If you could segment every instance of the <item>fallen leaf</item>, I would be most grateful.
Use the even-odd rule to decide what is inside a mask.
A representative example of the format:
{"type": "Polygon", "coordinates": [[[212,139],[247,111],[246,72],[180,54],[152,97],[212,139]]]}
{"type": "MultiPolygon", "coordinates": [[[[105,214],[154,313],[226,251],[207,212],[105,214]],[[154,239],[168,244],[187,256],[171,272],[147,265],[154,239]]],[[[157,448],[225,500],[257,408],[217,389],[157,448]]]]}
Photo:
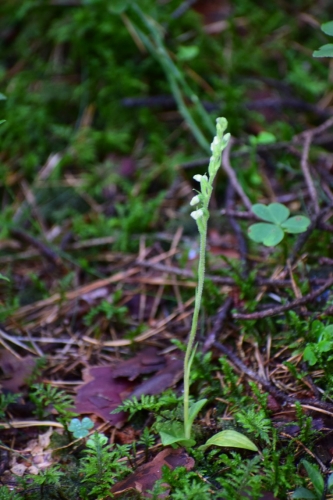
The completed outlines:
{"type": "Polygon", "coordinates": [[[1,385],[3,389],[10,391],[15,394],[18,393],[23,386],[26,385],[26,379],[31,375],[36,364],[36,359],[31,356],[27,356],[22,358],[18,358],[9,352],[2,350],[0,352],[0,365],[3,373],[5,377],[1,381],[1,385]]]}
{"type": "Polygon", "coordinates": [[[117,378],[120,377],[125,377],[132,381],[136,379],[140,375],[153,373],[159,370],[165,366],[165,359],[160,355],[158,355],[157,349],[153,347],[148,347],[150,348],[145,349],[132,358],[124,361],[119,364],[113,371],[113,377],[117,378]]]}
{"type": "Polygon", "coordinates": [[[154,376],[143,382],[130,394],[129,399],[134,397],[139,398],[143,395],[155,395],[160,394],[169,388],[173,386],[182,378],[183,374],[183,360],[175,358],[168,358],[166,367],[159,371],[154,376]]]}
{"type": "MultiPolygon", "coordinates": [[[[155,484],[162,476],[162,468],[164,464],[172,470],[180,466],[184,467],[189,471],[194,467],[195,463],[194,459],[188,455],[183,448],[176,449],[166,448],[157,455],[155,457],[152,461],[137,468],[136,471],[124,480],[116,484],[111,488],[111,492],[117,496],[129,491],[134,490],[144,494],[144,498],[151,498],[151,495],[147,491],[152,490],[155,484]]],[[[168,489],[163,496],[161,494],[159,498],[166,498],[169,494],[168,489]]]]}
{"type": "Polygon", "coordinates": [[[126,413],[122,412],[117,414],[109,414],[121,404],[122,400],[130,393],[133,388],[133,383],[127,380],[114,378],[113,373],[114,369],[110,366],[102,366],[100,367],[92,367],[84,371],[84,378],[88,381],[79,387],[75,402],[75,411],[80,414],[95,414],[103,420],[117,427],[121,427],[126,422],[127,418],[126,413]]]}

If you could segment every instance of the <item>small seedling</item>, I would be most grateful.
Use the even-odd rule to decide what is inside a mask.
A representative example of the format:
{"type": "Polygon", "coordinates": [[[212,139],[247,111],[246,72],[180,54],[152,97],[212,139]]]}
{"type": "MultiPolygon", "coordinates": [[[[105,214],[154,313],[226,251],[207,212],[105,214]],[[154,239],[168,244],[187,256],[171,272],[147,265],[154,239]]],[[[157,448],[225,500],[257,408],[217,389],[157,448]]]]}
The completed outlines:
{"type": "Polygon", "coordinates": [[[306,231],[311,222],[307,217],[300,215],[294,216],[289,218],[290,212],[288,208],[279,203],[273,203],[267,206],[262,204],[256,204],[252,206],[252,210],[255,215],[266,222],[253,224],[253,225],[249,227],[248,232],[249,238],[258,243],[263,243],[264,245],[269,247],[274,246],[281,242],[285,235],[285,233],[298,234],[306,231]]]}
{"type": "MultiPolygon", "coordinates": [[[[326,44],[322,46],[317,50],[313,52],[313,57],[333,57],[333,45],[331,42],[330,44],[326,44]]],[[[321,30],[326,34],[330,36],[333,36],[333,21],[331,21],[321,25],[321,30]]]]}
{"type": "MultiPolygon", "coordinates": [[[[321,500],[326,497],[325,492],[325,483],[323,477],[317,467],[311,464],[307,461],[303,459],[302,463],[309,477],[314,489],[311,492],[309,489],[302,487],[297,488],[294,492],[292,496],[293,499],[308,499],[321,500]]],[[[326,487],[328,492],[332,491],[333,483],[333,473],[328,478],[327,485],[326,487]]]]}
{"type": "MultiPolygon", "coordinates": [[[[200,189],[190,202],[191,206],[196,208],[190,215],[196,221],[200,238],[200,249],[198,269],[198,283],[195,295],[195,303],[191,329],[186,349],[184,364],[184,426],[175,421],[166,423],[160,430],[161,440],[164,445],[171,445],[178,444],[189,448],[195,444],[195,440],[191,438],[191,431],[195,419],[207,401],[205,398],[190,404],[189,395],[191,368],[196,351],[195,340],[202,298],[204,282],[207,230],[209,215],[209,204],[213,188],[213,183],[221,162],[221,156],[230,138],[230,133],[224,134],[227,127],[227,122],[225,118],[217,118],[216,123],[216,135],[211,145],[211,156],[208,168],[208,175],[195,175],[194,179],[200,184],[200,189]]],[[[238,447],[257,451],[257,447],[243,435],[235,431],[226,430],[217,434],[208,440],[204,447],[212,445],[238,447]]]]}
{"type": "Polygon", "coordinates": [[[93,422],[92,421],[89,417],[84,417],[81,422],[78,418],[73,418],[68,428],[69,431],[73,433],[74,438],[78,439],[86,437],[89,433],[89,432],[94,426],[93,422]]]}

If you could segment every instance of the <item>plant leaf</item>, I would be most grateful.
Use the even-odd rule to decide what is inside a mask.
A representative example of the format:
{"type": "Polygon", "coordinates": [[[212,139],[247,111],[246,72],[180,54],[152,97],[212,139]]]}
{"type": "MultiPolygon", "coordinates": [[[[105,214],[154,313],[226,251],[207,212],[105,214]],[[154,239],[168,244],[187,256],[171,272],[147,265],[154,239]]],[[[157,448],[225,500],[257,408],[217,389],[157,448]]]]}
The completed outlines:
{"type": "Polygon", "coordinates": [[[332,488],[333,484],[333,473],[332,473],[328,476],[327,485],[327,489],[330,490],[332,488]]]}
{"type": "Polygon", "coordinates": [[[325,45],[324,45],[317,50],[313,52],[313,57],[333,57],[333,44],[327,44],[325,45]]]}
{"type": "Polygon", "coordinates": [[[191,405],[189,411],[189,418],[187,423],[186,421],[186,425],[187,429],[191,429],[193,424],[194,420],[200,411],[207,401],[207,399],[203,399],[201,400],[200,400],[191,405]]]}
{"type": "Polygon", "coordinates": [[[302,463],[305,468],[310,479],[313,485],[318,498],[322,498],[323,493],[324,489],[324,480],[320,472],[319,472],[318,468],[311,464],[306,460],[303,460],[302,463]]]}
{"type": "Polygon", "coordinates": [[[202,447],[207,447],[213,445],[224,447],[230,447],[247,449],[253,451],[258,451],[257,447],[252,441],[242,434],[236,431],[230,430],[225,430],[216,434],[209,439],[202,447]]]}
{"type": "Polygon", "coordinates": [[[109,9],[110,11],[115,14],[119,14],[126,10],[129,2],[127,1],[129,0],[113,0],[112,3],[112,7],[110,4],[109,9]]]}
{"type": "Polygon", "coordinates": [[[329,22],[324,23],[321,25],[321,29],[324,33],[328,35],[333,36],[333,21],[329,21],[329,22]]]}
{"type": "Polygon", "coordinates": [[[260,218],[266,221],[276,224],[280,224],[288,218],[290,213],[289,209],[282,204],[278,203],[273,203],[267,206],[260,204],[256,204],[252,206],[252,211],[260,218]]]}
{"type": "Polygon", "coordinates": [[[263,220],[274,223],[274,220],[272,220],[271,214],[267,206],[263,204],[254,204],[252,207],[252,212],[258,217],[263,220]]]}
{"type": "Polygon", "coordinates": [[[304,216],[299,215],[290,218],[281,224],[281,226],[286,232],[294,234],[305,232],[309,226],[311,222],[310,219],[304,216]]]}
{"type": "Polygon", "coordinates": [[[262,243],[266,246],[275,246],[283,240],[284,234],[283,230],[278,226],[274,224],[261,223],[257,223],[249,227],[248,232],[249,237],[255,242],[262,243]]]}
{"type": "Polygon", "coordinates": [[[303,487],[298,487],[294,492],[292,496],[293,499],[315,499],[317,498],[316,495],[309,490],[303,487]]]}
{"type": "Polygon", "coordinates": [[[167,422],[159,428],[159,432],[161,437],[162,444],[165,446],[171,445],[178,444],[185,447],[191,447],[196,444],[195,440],[191,439],[186,439],[183,424],[174,420],[173,422],[167,422]]]}
{"type": "Polygon", "coordinates": [[[316,364],[318,360],[318,359],[315,354],[311,345],[307,345],[303,353],[303,359],[308,362],[310,366],[312,366],[316,364]]]}
{"type": "Polygon", "coordinates": [[[75,438],[81,438],[85,437],[89,434],[89,430],[93,428],[94,427],[94,423],[92,421],[89,417],[84,417],[81,422],[78,418],[73,418],[68,428],[70,432],[72,432],[75,438]]]}

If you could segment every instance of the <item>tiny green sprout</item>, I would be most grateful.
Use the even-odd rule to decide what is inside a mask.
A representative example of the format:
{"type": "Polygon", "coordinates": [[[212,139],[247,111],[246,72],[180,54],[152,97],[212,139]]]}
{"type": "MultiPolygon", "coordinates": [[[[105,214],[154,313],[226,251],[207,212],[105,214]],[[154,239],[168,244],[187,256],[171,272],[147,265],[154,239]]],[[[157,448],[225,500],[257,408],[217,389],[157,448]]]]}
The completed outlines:
{"type": "MultiPolygon", "coordinates": [[[[320,57],[333,57],[333,45],[331,42],[330,44],[326,44],[322,46],[317,50],[313,52],[313,57],[319,58],[320,57]]],[[[333,21],[331,21],[321,25],[321,30],[326,34],[330,36],[333,36],[333,21]]]]}
{"type": "Polygon", "coordinates": [[[256,204],[252,206],[252,210],[255,215],[266,222],[253,224],[249,227],[248,232],[249,238],[258,243],[262,243],[266,246],[270,247],[275,246],[283,240],[285,233],[298,234],[306,231],[311,222],[309,218],[301,215],[294,216],[289,218],[290,212],[288,208],[279,203],[273,203],[267,206],[260,204],[256,204]]]}
{"type": "Polygon", "coordinates": [[[78,418],[73,418],[68,428],[70,432],[72,432],[74,437],[77,439],[86,437],[89,433],[89,432],[94,426],[93,422],[92,421],[89,417],[84,417],[81,422],[78,418]]]}

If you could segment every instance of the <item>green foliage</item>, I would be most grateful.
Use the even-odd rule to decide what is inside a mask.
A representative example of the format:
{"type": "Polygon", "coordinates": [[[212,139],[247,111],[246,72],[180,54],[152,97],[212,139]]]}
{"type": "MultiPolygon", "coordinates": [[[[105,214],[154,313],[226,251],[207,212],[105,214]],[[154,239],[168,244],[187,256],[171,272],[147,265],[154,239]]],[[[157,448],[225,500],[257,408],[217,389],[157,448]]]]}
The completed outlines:
{"type": "Polygon", "coordinates": [[[6,419],[6,413],[8,405],[13,404],[11,403],[16,403],[21,396],[20,394],[13,394],[9,393],[5,394],[4,393],[0,394],[0,419],[6,419]]]}
{"type": "MultiPolygon", "coordinates": [[[[333,44],[331,43],[320,47],[319,49],[313,52],[313,57],[333,57],[333,44]]],[[[321,30],[326,34],[330,36],[333,36],[333,21],[328,22],[321,25],[321,30]]]]}
{"type": "Polygon", "coordinates": [[[35,384],[31,388],[30,399],[36,405],[35,413],[38,419],[42,419],[47,417],[50,413],[52,406],[57,412],[59,421],[66,426],[70,419],[78,415],[70,409],[73,405],[73,398],[65,392],[49,385],[35,384]]]}
{"type": "Polygon", "coordinates": [[[256,204],[252,206],[252,211],[258,217],[268,222],[269,223],[256,223],[249,227],[248,232],[249,237],[254,241],[258,243],[262,243],[266,246],[275,246],[282,241],[285,233],[297,234],[306,231],[311,222],[306,216],[296,216],[288,218],[290,213],[288,208],[279,203],[273,203],[267,206],[260,204],[256,204]]]}
{"type": "Polygon", "coordinates": [[[112,446],[107,444],[108,440],[107,437],[96,432],[87,442],[87,448],[84,453],[84,457],[80,462],[80,471],[82,475],[84,484],[81,488],[80,492],[83,499],[101,500],[110,495],[110,488],[115,482],[120,480],[126,474],[131,471],[126,464],[119,460],[128,454],[128,445],[122,445],[112,446]]]}
{"type": "Polygon", "coordinates": [[[271,420],[266,417],[266,412],[253,406],[237,412],[235,415],[236,422],[242,426],[248,434],[253,435],[257,439],[259,438],[263,441],[268,444],[270,443],[270,435],[272,427],[271,420]]]}
{"type": "Polygon", "coordinates": [[[94,426],[94,425],[92,421],[89,417],[84,417],[81,421],[77,418],[72,419],[69,426],[68,425],[68,430],[73,433],[73,435],[76,439],[86,437],[89,433],[89,432],[94,426]]]}
{"type": "Polygon", "coordinates": [[[130,420],[137,412],[146,411],[154,413],[158,413],[162,409],[169,408],[167,409],[174,408],[179,402],[179,398],[172,392],[167,392],[158,397],[146,395],[142,395],[140,401],[135,397],[131,399],[126,399],[114,410],[110,413],[119,413],[122,411],[128,412],[130,420]]]}
{"type": "Polygon", "coordinates": [[[312,323],[311,327],[303,354],[303,359],[308,362],[311,367],[317,365],[325,369],[328,369],[333,359],[333,325],[325,325],[317,319],[312,323]]]}
{"type": "Polygon", "coordinates": [[[121,299],[122,293],[121,291],[117,291],[111,296],[109,300],[104,299],[96,306],[92,307],[88,313],[84,317],[84,323],[89,326],[97,322],[96,321],[97,317],[104,316],[108,320],[119,322],[124,322],[128,311],[128,307],[118,305],[117,302],[121,299]]]}
{"type": "Polygon", "coordinates": [[[153,491],[151,492],[152,498],[158,500],[165,491],[165,483],[170,487],[171,491],[168,497],[175,500],[182,500],[186,498],[186,500],[207,500],[212,498],[210,492],[209,486],[196,475],[195,473],[186,471],[185,467],[177,467],[173,470],[166,466],[162,466],[162,478],[156,482],[153,491]]]}
{"type": "MultiPolygon", "coordinates": [[[[313,487],[313,490],[309,490],[308,488],[300,487],[295,490],[291,498],[300,499],[311,499],[322,500],[327,495],[324,495],[325,489],[325,485],[323,477],[319,470],[318,466],[310,463],[305,459],[301,462],[304,467],[308,475],[313,487]]],[[[332,489],[333,484],[331,474],[328,480],[327,486],[328,494],[332,489]]]]}

